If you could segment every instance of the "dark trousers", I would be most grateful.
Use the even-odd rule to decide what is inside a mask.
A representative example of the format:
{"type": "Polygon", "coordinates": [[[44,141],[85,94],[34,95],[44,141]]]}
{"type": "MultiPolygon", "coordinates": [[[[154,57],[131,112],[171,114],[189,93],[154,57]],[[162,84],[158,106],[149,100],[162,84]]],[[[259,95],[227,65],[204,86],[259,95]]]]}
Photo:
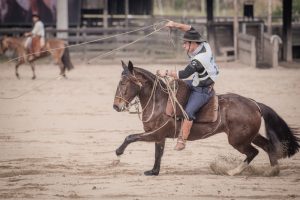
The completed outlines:
{"type": "Polygon", "coordinates": [[[186,112],[189,118],[189,120],[193,120],[197,118],[196,117],[195,115],[203,105],[207,103],[209,99],[213,96],[214,92],[210,87],[196,87],[192,85],[192,80],[189,80],[185,81],[188,85],[191,91],[191,93],[189,99],[185,108],[185,112],[186,112]]]}

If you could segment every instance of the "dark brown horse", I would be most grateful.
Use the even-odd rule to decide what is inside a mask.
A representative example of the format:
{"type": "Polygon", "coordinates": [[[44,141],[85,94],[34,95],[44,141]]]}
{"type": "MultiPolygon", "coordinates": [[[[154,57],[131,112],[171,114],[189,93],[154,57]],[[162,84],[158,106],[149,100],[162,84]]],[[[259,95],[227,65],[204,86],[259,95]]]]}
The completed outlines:
{"type": "MultiPolygon", "coordinates": [[[[299,151],[299,138],[294,134],[295,130],[290,128],[287,124],[274,110],[267,106],[236,94],[224,94],[218,95],[219,103],[219,115],[217,121],[210,123],[194,123],[188,140],[196,140],[206,138],[218,133],[223,132],[227,134],[229,143],[237,150],[241,153],[246,155],[246,159],[237,167],[227,172],[230,176],[241,173],[257,155],[259,151],[251,144],[254,144],[261,148],[268,154],[271,165],[279,172],[278,159],[292,156],[299,151]],[[265,125],[267,138],[263,137],[259,132],[261,124],[261,116],[265,121],[265,125]]],[[[142,118],[145,132],[127,136],[124,142],[116,151],[116,155],[121,155],[129,144],[133,142],[140,141],[155,142],[155,162],[152,170],[143,172],[146,175],[159,175],[161,159],[164,151],[165,139],[174,137],[175,130],[175,119],[165,114],[165,110],[167,103],[168,95],[163,89],[166,85],[153,74],[143,69],[134,67],[130,60],[127,67],[122,61],[123,69],[122,76],[116,91],[113,107],[118,112],[126,110],[132,100],[137,96],[140,100],[143,111],[142,118]],[[157,88],[152,92],[156,81],[160,81],[160,84],[156,84],[157,88]]],[[[180,130],[180,123],[177,123],[176,137],[180,130]]]]}
{"type": "Polygon", "coordinates": [[[60,68],[60,76],[66,77],[65,73],[66,69],[70,70],[74,68],[72,63],[70,59],[68,48],[67,49],[64,40],[54,39],[49,39],[46,41],[45,48],[41,50],[41,53],[37,54],[39,55],[32,58],[34,59],[29,59],[30,53],[26,50],[24,46],[25,38],[23,37],[19,38],[13,37],[5,37],[0,40],[0,54],[3,54],[8,51],[12,54],[13,58],[16,58],[15,74],[19,80],[20,77],[18,71],[19,66],[25,63],[30,64],[33,74],[32,80],[36,78],[35,71],[35,65],[34,61],[40,58],[47,56],[51,54],[56,64],[58,64],[60,68]]]}

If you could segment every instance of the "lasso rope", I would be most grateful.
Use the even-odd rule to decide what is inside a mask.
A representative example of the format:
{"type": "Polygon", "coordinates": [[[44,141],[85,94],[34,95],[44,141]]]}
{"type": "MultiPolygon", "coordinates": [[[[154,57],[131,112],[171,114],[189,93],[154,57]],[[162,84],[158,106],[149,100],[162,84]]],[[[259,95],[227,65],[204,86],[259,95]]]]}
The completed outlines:
{"type": "MultiPolygon", "coordinates": [[[[154,27],[154,31],[142,37],[141,37],[134,41],[119,47],[108,52],[97,56],[89,60],[89,62],[93,60],[101,58],[111,54],[114,52],[129,46],[147,37],[148,37],[164,28],[166,26],[163,26],[159,28],[156,27],[164,22],[169,21],[167,20],[162,20],[161,22],[155,23],[151,25],[130,31],[102,38],[86,42],[80,43],[81,44],[68,45],[64,47],[50,49],[45,51],[40,51],[40,53],[47,52],[55,51],[55,50],[68,48],[72,47],[79,46],[94,42],[108,39],[135,32],[148,29],[152,27],[154,27]]],[[[41,84],[16,96],[8,97],[0,97],[0,99],[16,99],[29,93],[34,90],[39,88],[61,77],[62,76],[58,76],[41,84]]],[[[33,55],[33,53],[29,54],[26,54],[10,60],[4,63],[4,64],[18,59],[26,56],[33,55]]]]}
{"type": "MultiPolygon", "coordinates": [[[[176,92],[178,91],[175,91],[176,89],[174,84],[174,91],[172,90],[170,81],[169,80],[167,77],[164,77],[164,78],[167,88],[170,99],[174,110],[175,116],[176,118],[176,103],[182,112],[185,119],[189,119],[187,114],[182,106],[178,100],[176,96],[176,92]]],[[[175,85],[175,81],[174,79],[174,83],[175,85]]]]}
{"type": "Polygon", "coordinates": [[[144,108],[143,107],[141,112],[143,117],[143,113],[144,111],[148,106],[153,95],[153,100],[151,101],[153,101],[151,114],[150,115],[147,120],[143,120],[141,116],[140,117],[140,113],[138,109],[137,112],[140,120],[143,122],[149,122],[152,117],[154,113],[155,103],[155,98],[156,94],[155,96],[156,89],[158,84],[156,84],[160,81],[159,80],[157,76],[153,85],[153,90],[152,88],[151,94],[149,98],[147,103],[146,104],[144,108]]]}
{"type": "Polygon", "coordinates": [[[61,75],[58,76],[52,79],[46,81],[32,88],[31,89],[24,92],[16,96],[8,97],[0,97],[0,99],[6,100],[10,100],[19,98],[37,89],[53,81],[57,80],[61,78],[61,75]]]}
{"type": "MultiPolygon", "coordinates": [[[[155,27],[169,20],[162,20],[161,22],[155,23],[151,25],[140,28],[130,31],[118,34],[93,40],[77,44],[69,45],[67,45],[63,47],[54,48],[42,51],[37,52],[35,53],[25,54],[21,56],[11,59],[5,62],[4,63],[4,64],[7,63],[17,60],[21,58],[23,58],[27,56],[33,55],[37,53],[42,53],[55,51],[61,49],[69,48],[74,47],[85,45],[87,44],[96,42],[106,40],[112,38],[117,37],[128,34],[133,33],[139,31],[148,29],[152,27],[155,27]]],[[[124,48],[130,45],[123,45],[125,46],[121,48],[124,48]]],[[[152,34],[148,34],[146,37],[147,37],[154,33],[150,33],[152,34]]],[[[158,30],[158,31],[165,27],[164,25],[163,27],[158,30]]],[[[156,30],[153,32],[157,32],[157,28],[156,30]]],[[[145,36],[144,37],[141,38],[145,38],[145,36]]],[[[117,49],[119,49],[118,47],[117,49]]],[[[114,49],[113,51],[115,51],[114,49]]],[[[102,56],[101,54],[100,56],[102,56]]]]}
{"type": "MultiPolygon", "coordinates": [[[[154,31],[150,33],[135,40],[127,44],[121,46],[108,52],[102,54],[92,58],[88,60],[88,64],[89,63],[94,60],[97,59],[110,55],[114,52],[124,48],[133,44],[147,37],[148,37],[164,28],[166,26],[163,26],[159,28],[158,29],[154,28],[154,31]]],[[[155,27],[154,24],[153,26],[155,27]]]]}

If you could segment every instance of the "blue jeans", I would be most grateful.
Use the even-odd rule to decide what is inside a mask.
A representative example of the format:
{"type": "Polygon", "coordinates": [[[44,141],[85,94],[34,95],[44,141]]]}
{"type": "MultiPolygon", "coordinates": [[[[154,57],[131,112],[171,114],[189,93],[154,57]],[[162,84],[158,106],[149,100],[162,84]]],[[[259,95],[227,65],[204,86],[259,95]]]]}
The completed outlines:
{"type": "Polygon", "coordinates": [[[184,81],[188,84],[189,87],[191,92],[186,106],[185,108],[185,112],[186,112],[189,118],[189,120],[195,120],[196,118],[195,114],[196,114],[203,105],[207,103],[209,99],[213,96],[214,92],[208,87],[196,87],[192,85],[192,80],[186,80],[188,81],[184,81]]]}

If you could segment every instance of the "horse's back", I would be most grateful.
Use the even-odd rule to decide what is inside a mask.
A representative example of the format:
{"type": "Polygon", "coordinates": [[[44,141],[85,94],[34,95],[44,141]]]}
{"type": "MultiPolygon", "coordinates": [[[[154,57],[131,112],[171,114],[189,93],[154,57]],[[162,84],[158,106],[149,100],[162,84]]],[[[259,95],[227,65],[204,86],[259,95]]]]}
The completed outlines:
{"type": "Polygon", "coordinates": [[[65,46],[65,41],[60,39],[52,38],[51,39],[47,39],[46,43],[49,48],[64,48],[65,46]]]}
{"type": "Polygon", "coordinates": [[[259,130],[261,122],[261,114],[260,109],[256,101],[253,100],[249,98],[237,94],[231,93],[226,93],[228,94],[224,94],[218,95],[220,108],[221,116],[228,126],[234,127],[241,130],[250,128],[255,130],[254,132],[259,130]]]}

